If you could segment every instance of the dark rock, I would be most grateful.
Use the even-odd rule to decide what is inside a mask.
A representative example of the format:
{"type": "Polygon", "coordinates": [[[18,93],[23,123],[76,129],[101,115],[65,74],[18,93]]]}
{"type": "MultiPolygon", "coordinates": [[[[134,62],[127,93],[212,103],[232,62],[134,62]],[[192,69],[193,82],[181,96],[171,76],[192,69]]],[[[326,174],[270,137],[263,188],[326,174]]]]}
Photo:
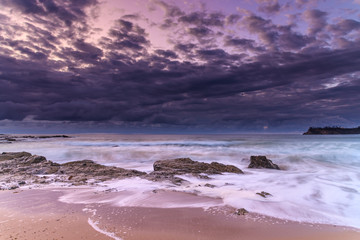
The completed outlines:
{"type": "Polygon", "coordinates": [[[35,155],[28,157],[26,161],[29,164],[34,164],[38,163],[45,162],[47,161],[45,157],[36,155],[35,155]]]}
{"type": "Polygon", "coordinates": [[[70,136],[64,135],[42,135],[38,136],[28,135],[24,135],[26,136],[21,136],[18,138],[24,138],[37,139],[41,139],[56,138],[70,138],[70,136]]]}
{"type": "Polygon", "coordinates": [[[176,174],[198,174],[202,173],[211,174],[220,174],[224,172],[237,173],[244,173],[240,169],[232,165],[225,165],[220,163],[214,162],[210,164],[207,163],[194,161],[189,158],[176,158],[178,159],[166,160],[160,160],[155,162],[153,166],[155,172],[162,172],[173,175],[176,174]]]}
{"type": "Polygon", "coordinates": [[[245,214],[250,213],[244,208],[239,208],[241,209],[237,209],[235,213],[235,214],[240,215],[247,215],[245,214]]]}
{"type": "Polygon", "coordinates": [[[37,137],[41,139],[50,138],[70,138],[70,136],[64,135],[54,135],[50,136],[39,136],[37,137]]]}
{"type": "Polygon", "coordinates": [[[7,137],[6,136],[5,140],[11,142],[16,141],[16,139],[7,137]]]}
{"type": "Polygon", "coordinates": [[[263,191],[261,192],[259,194],[259,192],[255,194],[262,196],[264,198],[268,198],[266,197],[273,196],[271,194],[263,191]]]}
{"type": "Polygon", "coordinates": [[[269,159],[266,158],[266,156],[251,156],[250,160],[250,164],[249,164],[248,168],[262,168],[275,169],[280,170],[280,168],[269,159]]]}
{"type": "Polygon", "coordinates": [[[19,186],[14,185],[12,186],[11,186],[7,189],[9,190],[13,190],[19,188],[19,186]]]}
{"type": "Polygon", "coordinates": [[[207,183],[203,186],[211,188],[215,188],[216,186],[212,184],[207,183]]]}

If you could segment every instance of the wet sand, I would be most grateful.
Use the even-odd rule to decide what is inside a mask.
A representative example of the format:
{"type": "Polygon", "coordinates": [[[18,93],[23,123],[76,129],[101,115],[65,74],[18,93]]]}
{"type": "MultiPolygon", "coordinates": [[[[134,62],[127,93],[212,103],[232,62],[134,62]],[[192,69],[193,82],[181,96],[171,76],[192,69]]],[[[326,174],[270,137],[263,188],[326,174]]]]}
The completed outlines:
{"type": "MultiPolygon", "coordinates": [[[[11,191],[0,191],[0,239],[79,239],[102,240],[113,239],[136,240],[165,240],[195,239],[200,240],[231,239],[253,240],[257,239],[270,240],[336,240],[340,239],[349,240],[355,240],[360,239],[360,233],[353,229],[337,226],[311,224],[286,221],[251,213],[244,216],[234,215],[234,209],[226,207],[214,207],[205,211],[201,208],[154,208],[144,205],[144,207],[122,207],[114,206],[114,202],[105,200],[125,193],[100,193],[94,194],[94,200],[87,203],[72,204],[61,202],[58,199],[65,194],[80,192],[84,189],[56,189],[18,190],[11,191]],[[101,199],[104,203],[94,203],[101,199]]],[[[175,197],[179,201],[209,201],[209,199],[187,194],[162,192],[153,194],[149,199],[153,205],[156,201],[163,202],[173,202],[175,197]]]]}

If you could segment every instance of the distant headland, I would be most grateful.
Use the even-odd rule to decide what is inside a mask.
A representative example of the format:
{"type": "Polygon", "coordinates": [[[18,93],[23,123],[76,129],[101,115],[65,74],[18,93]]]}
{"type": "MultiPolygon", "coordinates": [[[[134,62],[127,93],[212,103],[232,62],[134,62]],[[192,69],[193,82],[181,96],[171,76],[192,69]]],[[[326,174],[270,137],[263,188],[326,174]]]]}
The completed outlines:
{"type": "Polygon", "coordinates": [[[336,127],[322,127],[324,128],[318,127],[310,127],[307,132],[303,133],[303,135],[318,135],[345,134],[360,134],[360,126],[356,128],[346,128],[340,127],[334,126],[336,127]]]}

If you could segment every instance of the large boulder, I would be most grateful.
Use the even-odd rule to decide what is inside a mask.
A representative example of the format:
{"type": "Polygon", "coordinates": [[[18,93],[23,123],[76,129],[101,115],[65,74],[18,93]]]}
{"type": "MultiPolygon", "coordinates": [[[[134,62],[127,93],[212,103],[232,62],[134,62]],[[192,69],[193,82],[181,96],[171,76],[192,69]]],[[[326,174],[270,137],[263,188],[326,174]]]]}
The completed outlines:
{"type": "Polygon", "coordinates": [[[220,174],[224,172],[235,173],[239,174],[244,173],[240,169],[232,165],[227,165],[215,162],[209,163],[200,162],[194,161],[189,158],[176,158],[178,159],[166,160],[161,160],[157,161],[153,164],[154,172],[162,172],[168,174],[174,175],[175,174],[179,175],[184,174],[198,174],[202,173],[209,174],[220,174]]]}
{"type": "Polygon", "coordinates": [[[250,164],[249,164],[248,168],[262,168],[275,169],[280,170],[279,166],[278,165],[273,163],[271,160],[266,158],[266,156],[251,156],[250,160],[250,164]]]}

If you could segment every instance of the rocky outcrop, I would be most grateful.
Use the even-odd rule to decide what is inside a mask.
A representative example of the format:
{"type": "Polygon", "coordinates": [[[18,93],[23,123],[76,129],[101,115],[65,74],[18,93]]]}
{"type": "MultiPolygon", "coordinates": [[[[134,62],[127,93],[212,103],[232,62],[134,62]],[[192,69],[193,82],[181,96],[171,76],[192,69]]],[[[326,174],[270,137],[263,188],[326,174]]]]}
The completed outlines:
{"type": "Polygon", "coordinates": [[[132,170],[98,164],[90,160],[77,161],[60,164],[49,161],[44,156],[33,155],[27,152],[5,152],[0,155],[0,182],[12,182],[15,180],[20,183],[47,183],[50,181],[69,183],[76,185],[86,184],[87,180],[91,179],[94,181],[104,181],[116,178],[122,178],[147,175],[146,173],[135,170],[132,170]],[[50,174],[55,175],[50,178],[48,177],[50,174]]]}
{"type": "Polygon", "coordinates": [[[330,127],[318,128],[310,127],[307,132],[303,133],[303,135],[327,135],[346,134],[360,134],[360,126],[356,128],[350,128],[334,127],[330,127]]]}
{"type": "Polygon", "coordinates": [[[273,163],[271,160],[266,158],[266,156],[251,156],[250,160],[250,164],[249,164],[248,168],[262,168],[275,169],[280,170],[279,166],[278,165],[273,163]]]}
{"type": "Polygon", "coordinates": [[[226,172],[239,174],[244,173],[240,169],[232,165],[225,165],[217,162],[207,163],[194,161],[189,158],[176,158],[178,159],[166,160],[162,160],[156,161],[153,165],[155,172],[161,172],[171,174],[175,174],[179,175],[184,174],[198,174],[202,173],[209,174],[220,174],[226,172]]]}
{"type": "Polygon", "coordinates": [[[240,169],[232,165],[225,165],[217,162],[207,163],[194,161],[189,158],[178,158],[176,159],[166,160],[162,160],[156,161],[153,165],[154,171],[148,174],[147,178],[154,181],[161,181],[166,180],[170,181],[175,184],[180,184],[184,181],[181,177],[176,177],[173,175],[191,174],[200,178],[210,178],[202,174],[220,174],[225,172],[241,174],[243,173],[240,169]]]}
{"type": "MultiPolygon", "coordinates": [[[[153,181],[169,181],[178,185],[185,181],[176,175],[188,174],[192,174],[200,178],[208,179],[209,177],[205,174],[220,174],[226,172],[239,174],[243,173],[240,169],[232,165],[225,165],[217,162],[207,163],[194,161],[189,158],[181,158],[170,160],[163,160],[154,162],[154,171],[148,174],[140,171],[110,166],[105,166],[97,163],[91,160],[85,160],[69,162],[62,164],[55,163],[46,159],[45,157],[31,154],[27,152],[5,152],[0,155],[0,189],[2,183],[7,183],[17,182],[17,185],[8,187],[7,189],[13,189],[21,185],[37,183],[48,183],[52,182],[69,183],[75,185],[80,185],[91,183],[101,182],[112,179],[120,179],[138,176],[153,181]]],[[[210,184],[204,186],[211,187],[216,187],[210,184]]]]}
{"type": "Polygon", "coordinates": [[[81,161],[75,161],[61,164],[58,172],[60,174],[64,174],[69,176],[70,180],[75,181],[85,181],[88,179],[96,179],[100,181],[104,181],[116,178],[120,179],[128,177],[141,176],[146,175],[146,173],[135,170],[127,169],[116,167],[110,166],[106,166],[98,164],[91,160],[83,160],[81,161]]]}
{"type": "Polygon", "coordinates": [[[54,174],[59,170],[60,166],[59,164],[51,162],[52,161],[47,161],[45,157],[31,154],[27,152],[5,152],[0,155],[0,174],[9,174],[14,176],[19,174],[24,176],[33,175],[39,175],[54,174]]]}

